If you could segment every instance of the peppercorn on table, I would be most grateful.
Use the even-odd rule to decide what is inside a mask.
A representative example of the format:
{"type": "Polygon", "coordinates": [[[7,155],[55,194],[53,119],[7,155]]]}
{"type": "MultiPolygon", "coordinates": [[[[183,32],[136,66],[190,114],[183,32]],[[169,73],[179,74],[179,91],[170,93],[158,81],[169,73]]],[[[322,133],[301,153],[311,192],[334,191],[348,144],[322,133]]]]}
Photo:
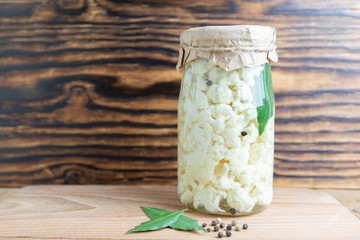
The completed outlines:
{"type": "MultiPolygon", "coordinates": [[[[215,233],[212,225],[210,234],[199,231],[181,231],[168,228],[149,232],[124,234],[130,229],[149,219],[139,206],[145,206],[177,211],[185,208],[181,203],[178,196],[176,187],[154,186],[63,186],[31,186],[22,188],[9,194],[0,200],[0,239],[21,239],[25,238],[46,239],[202,239],[210,239],[217,238],[220,231],[226,237],[226,226],[234,220],[237,226],[241,226],[241,231],[235,231],[235,225],[231,232],[231,239],[353,239],[359,239],[360,220],[328,193],[316,190],[293,188],[275,188],[273,202],[268,208],[257,214],[241,217],[220,217],[225,226],[215,233]],[[248,224],[248,229],[243,229],[243,224],[248,224]]],[[[199,220],[200,226],[204,223],[209,225],[220,216],[202,214],[189,209],[183,215],[199,220]]]]}

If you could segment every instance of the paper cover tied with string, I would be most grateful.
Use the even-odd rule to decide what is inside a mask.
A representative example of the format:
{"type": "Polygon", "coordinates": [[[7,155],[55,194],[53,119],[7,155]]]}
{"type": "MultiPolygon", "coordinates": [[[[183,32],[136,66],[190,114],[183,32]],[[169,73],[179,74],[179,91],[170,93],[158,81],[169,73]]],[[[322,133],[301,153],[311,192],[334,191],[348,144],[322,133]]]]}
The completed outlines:
{"type": "Polygon", "coordinates": [[[278,61],[275,42],[276,42],[276,32],[275,28],[267,26],[243,25],[235,25],[233,26],[210,26],[194,28],[189,29],[181,33],[180,38],[179,60],[176,67],[178,71],[182,68],[184,63],[200,58],[208,59],[217,65],[228,71],[243,67],[250,67],[263,64],[269,61],[274,62],[278,61]]]}

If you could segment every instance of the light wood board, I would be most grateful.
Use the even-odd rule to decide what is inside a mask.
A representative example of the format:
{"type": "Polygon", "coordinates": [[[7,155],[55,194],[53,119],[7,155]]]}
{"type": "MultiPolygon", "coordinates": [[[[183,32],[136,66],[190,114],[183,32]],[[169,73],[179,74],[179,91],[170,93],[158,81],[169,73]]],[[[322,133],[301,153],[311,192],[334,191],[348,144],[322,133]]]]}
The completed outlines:
{"type": "MultiPolygon", "coordinates": [[[[0,202],[0,239],[8,238],[61,239],[179,239],[214,239],[217,233],[188,232],[169,229],[143,233],[123,234],[129,229],[149,219],[138,206],[147,206],[163,208],[170,210],[179,210],[184,208],[178,198],[175,187],[153,186],[66,186],[31,186],[23,188],[4,199],[0,202]]],[[[225,223],[230,223],[234,218],[239,223],[246,223],[250,226],[247,231],[233,232],[232,239],[327,239],[359,239],[360,220],[353,215],[341,204],[329,194],[321,191],[305,189],[275,188],[274,193],[274,200],[270,207],[258,214],[242,217],[221,217],[225,223]]],[[[208,224],[218,216],[206,215],[189,210],[184,215],[198,219],[200,223],[207,222],[208,224]]]]}
{"type": "Polygon", "coordinates": [[[340,189],[325,189],[322,191],[324,191],[330,194],[342,204],[349,209],[350,212],[360,219],[360,189],[358,190],[352,190],[346,189],[348,190],[340,189]]]}
{"type": "Polygon", "coordinates": [[[18,190],[17,188],[0,188],[0,200],[4,198],[10,194],[18,190]]]}

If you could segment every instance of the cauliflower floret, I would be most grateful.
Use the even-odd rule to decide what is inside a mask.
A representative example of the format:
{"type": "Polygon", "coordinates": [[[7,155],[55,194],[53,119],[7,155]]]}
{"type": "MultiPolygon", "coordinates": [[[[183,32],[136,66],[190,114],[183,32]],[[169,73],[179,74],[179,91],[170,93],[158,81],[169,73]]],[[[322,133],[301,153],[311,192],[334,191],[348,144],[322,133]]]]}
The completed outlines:
{"type": "Polygon", "coordinates": [[[233,128],[244,128],[245,126],[243,125],[244,121],[244,116],[242,115],[237,114],[236,112],[232,111],[230,117],[230,118],[226,123],[228,127],[233,128]]]}
{"type": "Polygon", "coordinates": [[[213,84],[209,89],[207,93],[208,95],[209,100],[213,103],[222,103],[227,104],[231,103],[233,99],[231,90],[227,87],[226,86],[222,86],[215,84],[213,84]]]}
{"type": "Polygon", "coordinates": [[[218,119],[213,122],[214,130],[215,128],[215,133],[219,134],[223,133],[225,129],[225,125],[223,119],[219,119],[221,118],[218,119]]]}
{"type": "Polygon", "coordinates": [[[226,71],[224,70],[220,67],[213,67],[208,73],[208,77],[213,83],[214,84],[218,84],[223,86],[227,85],[226,71]]]}
{"type": "Polygon", "coordinates": [[[209,72],[210,69],[214,68],[214,64],[205,59],[200,58],[195,61],[194,60],[191,64],[191,69],[190,67],[192,74],[200,75],[198,76],[203,77],[205,73],[209,72]]]}
{"type": "Polygon", "coordinates": [[[214,183],[216,188],[218,189],[227,191],[233,188],[235,183],[233,177],[223,176],[222,176],[214,183]]]}
{"type": "Polygon", "coordinates": [[[195,175],[195,180],[196,180],[200,183],[205,184],[210,182],[213,178],[214,177],[210,174],[209,173],[208,167],[209,169],[208,165],[206,168],[202,168],[198,169],[198,172],[196,176],[195,175]]]}
{"type": "Polygon", "coordinates": [[[227,152],[224,159],[228,161],[229,161],[229,166],[231,170],[231,171],[234,175],[239,176],[239,172],[240,174],[246,167],[248,163],[250,157],[249,150],[249,145],[241,148],[231,149],[228,151],[227,152]]]}
{"type": "Polygon", "coordinates": [[[251,212],[251,211],[255,205],[256,202],[255,199],[250,196],[249,193],[248,189],[237,186],[229,191],[227,199],[227,202],[230,207],[242,212],[251,212]]]}
{"type": "Polygon", "coordinates": [[[193,159],[193,161],[186,165],[185,174],[191,175],[192,179],[194,175],[192,174],[196,174],[198,170],[206,165],[208,160],[206,156],[207,155],[204,155],[203,151],[199,149],[195,149],[195,150],[188,154],[184,155],[184,159],[193,159]]]}
{"type": "Polygon", "coordinates": [[[190,90],[192,82],[192,77],[193,75],[189,72],[191,71],[186,71],[183,76],[183,77],[181,85],[181,92],[180,97],[183,101],[185,99],[187,94],[190,90]]]}
{"type": "Polygon", "coordinates": [[[244,122],[247,126],[248,124],[248,123],[255,120],[257,121],[257,112],[256,108],[249,108],[245,110],[242,113],[242,114],[244,117],[244,122]]]}
{"type": "Polygon", "coordinates": [[[237,185],[239,185],[240,184],[234,181],[235,177],[231,175],[230,166],[228,163],[224,162],[220,162],[217,166],[216,165],[214,171],[216,178],[213,182],[214,186],[218,189],[227,191],[233,188],[237,185]]]}
{"type": "Polygon", "coordinates": [[[265,66],[255,66],[250,68],[246,67],[242,69],[242,73],[243,79],[249,87],[253,87],[255,83],[255,81],[259,79],[261,73],[264,67],[265,66]]]}
{"type": "Polygon", "coordinates": [[[188,98],[183,101],[185,101],[184,106],[184,116],[185,114],[184,120],[185,124],[190,125],[197,121],[199,116],[199,112],[198,112],[195,104],[188,98]]]}
{"type": "Polygon", "coordinates": [[[225,146],[223,137],[222,137],[218,135],[214,135],[211,140],[212,142],[213,143],[211,148],[207,149],[207,152],[209,159],[208,158],[209,161],[214,160],[219,161],[223,159],[228,148],[225,146]]]}
{"type": "Polygon", "coordinates": [[[256,141],[258,137],[258,128],[256,126],[255,122],[251,122],[248,127],[247,126],[244,130],[247,134],[245,137],[244,135],[242,139],[244,143],[252,144],[252,143],[256,142],[256,141]]]}
{"type": "MultiPolygon", "coordinates": [[[[215,121],[212,117],[212,112],[208,109],[206,109],[200,112],[197,124],[202,128],[204,128],[208,126],[211,126],[215,121]]],[[[210,128],[206,130],[210,133],[209,134],[213,135],[213,128],[210,128]]]]}
{"type": "Polygon", "coordinates": [[[199,91],[196,91],[195,96],[195,103],[198,110],[208,109],[207,108],[209,107],[207,95],[206,96],[203,92],[199,91]]]}
{"type": "Polygon", "coordinates": [[[205,187],[198,191],[197,190],[194,196],[194,202],[193,204],[196,209],[200,207],[200,206],[204,206],[205,209],[210,212],[225,212],[224,210],[219,207],[220,200],[225,198],[226,196],[226,192],[214,188],[210,186],[203,186],[205,187]]]}
{"type": "Polygon", "coordinates": [[[211,118],[210,121],[211,123],[214,127],[216,133],[219,134],[223,133],[227,124],[225,123],[230,119],[232,115],[236,115],[235,114],[232,109],[231,106],[224,104],[217,104],[215,105],[210,105],[209,107],[209,111],[212,112],[211,118]]]}
{"type": "Polygon", "coordinates": [[[237,87],[237,88],[243,84],[242,79],[242,72],[240,68],[239,70],[235,70],[228,73],[227,76],[228,81],[228,85],[231,86],[231,85],[237,87]]]}
{"type": "Polygon", "coordinates": [[[209,143],[209,141],[208,136],[206,131],[198,126],[199,125],[194,125],[191,129],[188,135],[188,139],[187,140],[192,143],[194,147],[199,146],[203,146],[206,148],[208,147],[209,143]]]}
{"type": "Polygon", "coordinates": [[[209,88],[209,86],[207,84],[206,79],[205,79],[201,76],[196,74],[195,76],[194,74],[194,86],[193,86],[194,88],[199,90],[203,92],[206,92],[209,88]]]}
{"type": "Polygon", "coordinates": [[[227,147],[235,149],[240,147],[241,143],[241,139],[240,136],[241,130],[238,128],[227,128],[224,133],[223,136],[225,140],[225,143],[227,147]]]}
{"type": "MultiPolygon", "coordinates": [[[[193,202],[194,196],[194,191],[190,191],[190,189],[189,188],[185,188],[180,190],[180,188],[179,188],[179,192],[180,200],[185,204],[191,204],[193,202]]],[[[179,187],[180,187],[181,184],[179,184],[179,187]]]]}
{"type": "Polygon", "coordinates": [[[250,152],[251,157],[250,158],[250,163],[252,164],[256,164],[260,162],[264,163],[265,162],[269,162],[269,157],[271,161],[273,157],[273,147],[271,143],[267,142],[266,143],[260,142],[256,142],[251,145],[250,152]]]}
{"type": "Polygon", "coordinates": [[[217,119],[224,119],[225,121],[230,120],[231,117],[235,114],[230,106],[226,104],[214,104],[216,105],[211,105],[210,104],[209,109],[212,113],[212,118],[216,120],[217,119]]]}
{"type": "Polygon", "coordinates": [[[235,113],[240,114],[244,111],[248,109],[254,108],[254,107],[253,103],[245,102],[240,99],[241,98],[235,97],[232,103],[233,108],[235,113]]]}
{"type": "Polygon", "coordinates": [[[253,100],[253,96],[252,92],[250,88],[247,84],[242,84],[241,87],[240,86],[238,93],[239,91],[239,98],[245,102],[252,102],[253,100]]]}
{"type": "Polygon", "coordinates": [[[248,188],[252,189],[257,181],[259,181],[260,177],[261,177],[259,173],[258,174],[258,169],[253,165],[247,165],[240,174],[238,178],[241,183],[242,183],[244,187],[248,187],[248,188]]]}
{"type": "Polygon", "coordinates": [[[273,188],[272,184],[273,184],[271,180],[266,180],[268,181],[262,181],[258,182],[253,190],[250,194],[253,198],[257,199],[257,203],[261,205],[266,206],[270,204],[272,200],[273,194],[272,188],[273,188]]]}

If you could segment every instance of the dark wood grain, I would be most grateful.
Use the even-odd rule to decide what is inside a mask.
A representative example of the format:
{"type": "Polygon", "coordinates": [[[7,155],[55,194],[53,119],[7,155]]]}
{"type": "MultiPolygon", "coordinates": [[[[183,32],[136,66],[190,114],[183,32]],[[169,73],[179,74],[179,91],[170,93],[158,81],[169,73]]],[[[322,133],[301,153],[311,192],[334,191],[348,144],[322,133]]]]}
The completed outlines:
{"type": "Polygon", "coordinates": [[[50,0],[8,1],[0,0],[0,186],[13,186],[45,183],[158,184],[176,184],[177,104],[181,75],[175,69],[178,53],[179,32],[191,27],[209,25],[250,24],[270,25],[277,28],[279,63],[274,65],[272,69],[276,102],[275,185],[280,186],[334,187],[360,188],[360,7],[356,0],[304,1],[287,0],[257,1],[214,0],[208,1],[180,1],[50,0]]]}

